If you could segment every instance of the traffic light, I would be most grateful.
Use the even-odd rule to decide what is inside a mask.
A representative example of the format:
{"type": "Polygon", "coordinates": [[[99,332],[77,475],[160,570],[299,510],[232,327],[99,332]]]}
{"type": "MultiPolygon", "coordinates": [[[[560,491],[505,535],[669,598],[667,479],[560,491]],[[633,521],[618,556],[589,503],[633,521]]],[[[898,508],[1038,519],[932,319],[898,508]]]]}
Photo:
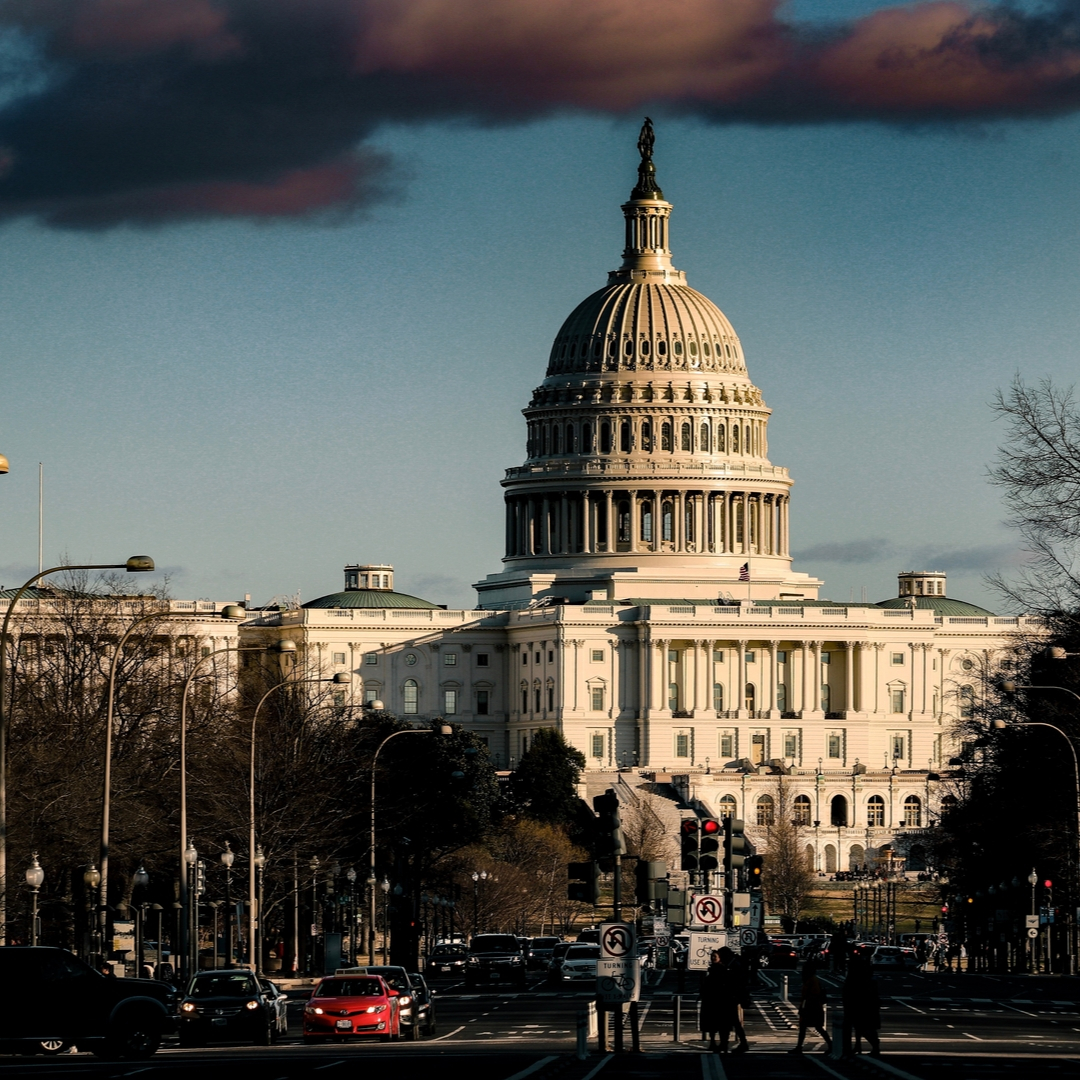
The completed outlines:
{"type": "Polygon", "coordinates": [[[750,890],[760,889],[762,885],[763,856],[759,855],[753,855],[746,858],[745,862],[747,874],[747,885],[750,890]]]}
{"type": "Polygon", "coordinates": [[[685,818],[681,824],[681,870],[694,872],[698,870],[700,832],[697,818],[685,818]]]}
{"type": "Polygon", "coordinates": [[[722,827],[718,821],[706,818],[700,822],[699,835],[699,850],[698,867],[704,871],[712,871],[717,869],[719,865],[719,859],[718,855],[722,831],[722,827]]]}
{"type": "Polygon", "coordinates": [[[596,861],[580,863],[568,863],[568,886],[567,893],[568,899],[598,906],[600,899],[600,868],[596,861]]]}
{"type": "Polygon", "coordinates": [[[649,861],[641,860],[637,863],[636,872],[636,896],[639,903],[643,905],[649,905],[653,900],[667,899],[669,887],[667,876],[667,866],[665,861],[649,861]]]}
{"type": "Polygon", "coordinates": [[[614,790],[609,788],[604,794],[594,797],[593,805],[599,819],[597,825],[597,841],[596,854],[600,856],[616,857],[626,855],[626,847],[621,827],[618,796],[614,790]]]}
{"type": "Polygon", "coordinates": [[[729,873],[743,867],[746,861],[744,853],[747,849],[747,842],[744,835],[745,823],[741,820],[726,816],[723,820],[724,844],[724,870],[729,873]]]}

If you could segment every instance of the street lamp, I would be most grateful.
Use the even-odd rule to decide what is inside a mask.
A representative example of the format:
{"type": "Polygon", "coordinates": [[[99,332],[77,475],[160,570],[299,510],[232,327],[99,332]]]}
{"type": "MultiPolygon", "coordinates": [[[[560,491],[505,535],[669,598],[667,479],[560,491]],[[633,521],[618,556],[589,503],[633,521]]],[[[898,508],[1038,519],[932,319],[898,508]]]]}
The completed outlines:
{"type": "Polygon", "coordinates": [[[100,873],[92,862],[89,867],[84,871],[83,880],[85,891],[85,899],[89,941],[87,942],[91,953],[96,952],[96,944],[97,922],[93,915],[93,899],[96,895],[96,891],[100,881],[100,873]]]}
{"type": "Polygon", "coordinates": [[[220,860],[226,871],[226,902],[225,925],[226,955],[225,968],[233,967],[234,955],[232,936],[232,925],[233,917],[231,901],[231,891],[232,867],[236,856],[227,840],[224,849],[220,854],[220,860]]]}
{"type": "Polygon", "coordinates": [[[258,893],[257,897],[258,907],[257,933],[258,937],[254,960],[256,974],[261,974],[262,970],[264,951],[264,929],[263,916],[264,894],[264,871],[267,859],[263,850],[260,845],[256,851],[253,862],[258,875],[258,893]]]}
{"type": "MultiPolygon", "coordinates": [[[[255,952],[256,923],[255,894],[255,870],[256,832],[255,799],[256,732],[260,710],[272,693],[284,686],[304,682],[322,681],[319,677],[308,679],[296,679],[289,677],[271,687],[263,694],[254,711],[252,718],[250,737],[249,770],[249,903],[248,938],[248,959],[250,964],[257,968],[261,967],[261,959],[256,959],[255,952]]],[[[297,652],[296,642],[284,638],[273,647],[273,651],[283,655],[297,652]]],[[[350,684],[352,676],[348,673],[337,673],[327,681],[340,685],[350,684]]],[[[261,932],[261,907],[260,903],[259,927],[261,932]]]]}
{"type": "MultiPolygon", "coordinates": [[[[145,912],[146,905],[145,901],[141,906],[133,903],[136,921],[136,977],[141,978],[144,962],[145,912]]],[[[145,888],[149,882],[149,875],[141,863],[132,876],[133,893],[133,899],[135,890],[145,888]]]]}
{"type": "Polygon", "coordinates": [[[309,975],[315,974],[318,924],[318,900],[317,889],[320,861],[317,856],[313,856],[309,863],[309,868],[312,874],[311,897],[311,924],[310,947],[310,962],[309,975]]]}
{"type": "Polygon", "coordinates": [[[180,960],[182,981],[193,969],[189,957],[190,944],[193,939],[197,950],[197,923],[194,936],[189,933],[189,922],[192,918],[192,908],[197,912],[197,896],[196,891],[197,879],[198,851],[192,843],[188,843],[183,850],[183,858],[180,879],[180,899],[175,903],[178,908],[178,927],[180,939],[180,960]],[[191,879],[191,895],[196,898],[196,904],[187,904],[189,875],[191,879]]]}
{"type": "Polygon", "coordinates": [[[148,555],[131,556],[124,564],[91,564],[59,566],[40,571],[21,585],[9,602],[0,631],[0,945],[7,944],[6,920],[7,815],[6,783],[7,779],[7,731],[8,723],[7,700],[7,645],[10,620],[21,598],[34,583],[51,574],[63,571],[120,569],[130,572],[149,572],[155,570],[154,561],[148,555]]]}
{"type": "MultiPolygon", "coordinates": [[[[376,865],[376,768],[379,754],[389,741],[398,736],[408,734],[419,734],[424,735],[436,733],[434,728],[409,728],[393,732],[382,740],[374,754],[371,767],[370,790],[370,822],[369,883],[373,883],[376,879],[375,869],[376,865]]],[[[376,902],[374,887],[370,893],[370,921],[369,964],[374,965],[376,902]]],[[[446,724],[441,724],[437,732],[443,736],[453,735],[452,727],[446,724]]],[[[371,706],[373,711],[381,711],[382,703],[378,701],[372,701],[371,706]]]]}
{"type": "Polygon", "coordinates": [[[38,920],[38,893],[44,879],[44,872],[39,863],[37,853],[33,852],[31,865],[26,871],[26,880],[31,889],[32,902],[31,919],[31,946],[37,946],[39,937],[38,920]]]}
{"type": "Polygon", "coordinates": [[[356,962],[357,953],[356,944],[356,931],[357,921],[355,883],[358,876],[354,867],[350,866],[345,875],[349,885],[349,951],[348,955],[352,963],[356,962]]]}
{"type": "Polygon", "coordinates": [[[384,914],[383,937],[383,965],[386,966],[388,962],[389,927],[388,918],[388,897],[391,889],[390,882],[386,876],[379,885],[384,895],[384,914]]]}

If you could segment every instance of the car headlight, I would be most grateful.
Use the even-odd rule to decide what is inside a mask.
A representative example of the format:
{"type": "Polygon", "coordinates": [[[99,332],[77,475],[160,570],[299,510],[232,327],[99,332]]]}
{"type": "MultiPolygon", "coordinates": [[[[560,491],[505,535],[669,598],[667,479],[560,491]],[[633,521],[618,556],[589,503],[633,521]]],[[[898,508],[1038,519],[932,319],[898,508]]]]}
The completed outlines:
{"type": "Polygon", "coordinates": [[[478,965],[480,962],[479,958],[475,956],[470,956],[467,962],[471,965],[478,965]]]}
{"type": "Polygon", "coordinates": [[[522,962],[522,956],[512,956],[511,959],[511,963],[518,964],[522,962]]]}
{"type": "Polygon", "coordinates": [[[305,1012],[310,1014],[319,1015],[323,1015],[323,1009],[320,1007],[315,1007],[309,1006],[305,1008],[305,1012]]]}
{"type": "Polygon", "coordinates": [[[257,1010],[260,1006],[259,1001],[255,1000],[250,1000],[245,1003],[245,1008],[252,1011],[257,1010]]]}
{"type": "Polygon", "coordinates": [[[412,997],[408,995],[403,995],[399,997],[399,1005],[406,1006],[412,1003],[412,997]]]}
{"type": "Polygon", "coordinates": [[[196,1007],[194,1003],[188,1002],[184,1002],[181,1006],[181,1011],[185,1013],[190,1014],[196,1012],[196,1007]]]}
{"type": "Polygon", "coordinates": [[[376,1006],[369,1006],[366,1011],[368,1013],[383,1013],[386,1009],[386,1005],[378,1005],[376,1006]]]}

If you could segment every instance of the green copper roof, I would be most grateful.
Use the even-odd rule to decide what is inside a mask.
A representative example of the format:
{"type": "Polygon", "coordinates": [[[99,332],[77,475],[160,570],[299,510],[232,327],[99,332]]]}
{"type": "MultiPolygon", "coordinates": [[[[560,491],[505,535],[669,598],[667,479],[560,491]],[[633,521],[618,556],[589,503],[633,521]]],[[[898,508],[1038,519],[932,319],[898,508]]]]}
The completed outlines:
{"type": "MultiPolygon", "coordinates": [[[[941,616],[961,617],[966,616],[993,616],[994,613],[976,605],[959,600],[935,596],[918,596],[914,598],[919,609],[933,609],[936,615],[941,616]]],[[[875,606],[883,608],[895,609],[908,607],[912,598],[907,596],[893,598],[879,602],[875,606]]]]}
{"type": "Polygon", "coordinates": [[[304,604],[305,609],[360,608],[438,609],[438,605],[410,595],[387,590],[369,589],[355,589],[329,594],[304,604]]]}

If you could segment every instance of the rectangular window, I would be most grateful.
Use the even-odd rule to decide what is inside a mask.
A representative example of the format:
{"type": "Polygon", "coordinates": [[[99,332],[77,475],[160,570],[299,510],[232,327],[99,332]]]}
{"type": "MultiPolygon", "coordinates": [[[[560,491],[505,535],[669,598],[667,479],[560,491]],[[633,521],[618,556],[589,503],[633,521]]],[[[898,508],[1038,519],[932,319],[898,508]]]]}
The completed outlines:
{"type": "Polygon", "coordinates": [[[827,652],[821,652],[821,662],[823,665],[827,665],[831,663],[831,653],[827,652]]]}
{"type": "Polygon", "coordinates": [[[798,757],[798,751],[797,749],[798,741],[796,733],[790,732],[784,734],[784,758],[789,759],[798,757]]]}
{"type": "Polygon", "coordinates": [[[534,689],[534,711],[538,713],[541,712],[542,706],[541,689],[538,687],[534,689]]]}
{"type": "Polygon", "coordinates": [[[759,765],[765,762],[766,756],[766,735],[763,733],[756,733],[751,735],[751,760],[754,765],[759,765]]]}
{"type": "Polygon", "coordinates": [[[343,707],[345,704],[345,691],[337,691],[333,693],[333,703],[335,707],[343,707]]]}
{"type": "Polygon", "coordinates": [[[898,666],[902,666],[904,663],[904,654],[901,652],[895,652],[891,654],[891,664],[898,666]]]}
{"type": "Polygon", "coordinates": [[[457,666],[457,653],[445,653],[443,657],[443,662],[444,666],[457,666]]]}
{"type": "Polygon", "coordinates": [[[202,646],[200,652],[202,657],[206,657],[210,655],[212,650],[209,646],[202,646]]]}
{"type": "Polygon", "coordinates": [[[777,655],[777,662],[781,664],[787,663],[788,659],[788,652],[785,650],[778,650],[777,655]]]}
{"type": "Polygon", "coordinates": [[[528,661],[528,652],[522,652],[522,661],[523,665],[527,665],[528,661]]]}
{"type": "Polygon", "coordinates": [[[603,649],[593,649],[591,652],[591,662],[603,662],[605,653],[603,649]]]}
{"type": "Polygon", "coordinates": [[[895,761],[906,757],[906,737],[902,734],[894,734],[892,737],[892,756],[895,761]]]}
{"type": "Polygon", "coordinates": [[[485,690],[478,690],[476,693],[476,707],[477,715],[484,716],[489,715],[489,691],[485,690]]]}
{"type": "Polygon", "coordinates": [[[720,735],[719,741],[720,757],[727,759],[732,759],[735,755],[735,741],[734,734],[730,732],[725,732],[720,735]]]}
{"type": "Polygon", "coordinates": [[[457,690],[451,689],[446,689],[443,694],[444,700],[444,714],[449,715],[454,715],[457,711],[457,690]]]}
{"type": "Polygon", "coordinates": [[[901,689],[890,691],[890,700],[891,712],[895,714],[903,714],[905,711],[905,692],[901,689]]]}
{"type": "Polygon", "coordinates": [[[604,687],[593,687],[591,690],[591,707],[593,711],[604,711],[604,687]]]}
{"type": "Polygon", "coordinates": [[[591,735],[591,757],[601,760],[604,756],[604,744],[605,740],[603,734],[598,733],[591,735]]]}
{"type": "Polygon", "coordinates": [[[418,687],[415,681],[411,680],[407,680],[404,686],[403,697],[403,712],[406,714],[418,714],[418,687]]]}
{"type": "Polygon", "coordinates": [[[713,705],[714,709],[718,714],[724,711],[724,700],[723,685],[717,681],[713,686],[713,705]]]}
{"type": "Polygon", "coordinates": [[[746,663],[756,663],[756,652],[753,650],[748,650],[745,654],[746,663]]]}
{"type": "Polygon", "coordinates": [[[521,713],[528,713],[528,691],[526,687],[521,690],[521,713]]]}
{"type": "Polygon", "coordinates": [[[476,653],[476,665],[479,667],[489,667],[489,653],[476,653]]]}
{"type": "Polygon", "coordinates": [[[541,664],[541,653],[537,652],[535,655],[535,662],[537,665],[541,664]]]}
{"type": "Polygon", "coordinates": [[[365,654],[364,661],[365,665],[373,665],[377,664],[378,660],[378,655],[374,653],[365,654]]]}
{"type": "Polygon", "coordinates": [[[547,656],[547,660],[549,664],[554,663],[554,651],[549,649],[547,656]]]}
{"type": "Polygon", "coordinates": [[[842,739],[839,733],[833,733],[828,735],[827,740],[827,756],[831,759],[838,760],[842,758],[842,739]]]}
{"type": "Polygon", "coordinates": [[[547,689],[547,710],[550,712],[554,711],[555,706],[554,693],[554,688],[549,686],[547,689]]]}
{"type": "Polygon", "coordinates": [[[379,693],[377,689],[365,689],[364,694],[364,702],[369,704],[379,699],[379,693]]]}
{"type": "Polygon", "coordinates": [[[713,661],[717,663],[724,663],[724,650],[713,650],[713,661]]]}
{"type": "Polygon", "coordinates": [[[688,758],[690,755],[689,751],[690,739],[689,735],[684,733],[680,733],[675,735],[675,756],[678,758],[688,758]]]}
{"type": "Polygon", "coordinates": [[[346,654],[343,652],[333,652],[333,663],[336,665],[344,665],[346,661],[346,654]]]}

